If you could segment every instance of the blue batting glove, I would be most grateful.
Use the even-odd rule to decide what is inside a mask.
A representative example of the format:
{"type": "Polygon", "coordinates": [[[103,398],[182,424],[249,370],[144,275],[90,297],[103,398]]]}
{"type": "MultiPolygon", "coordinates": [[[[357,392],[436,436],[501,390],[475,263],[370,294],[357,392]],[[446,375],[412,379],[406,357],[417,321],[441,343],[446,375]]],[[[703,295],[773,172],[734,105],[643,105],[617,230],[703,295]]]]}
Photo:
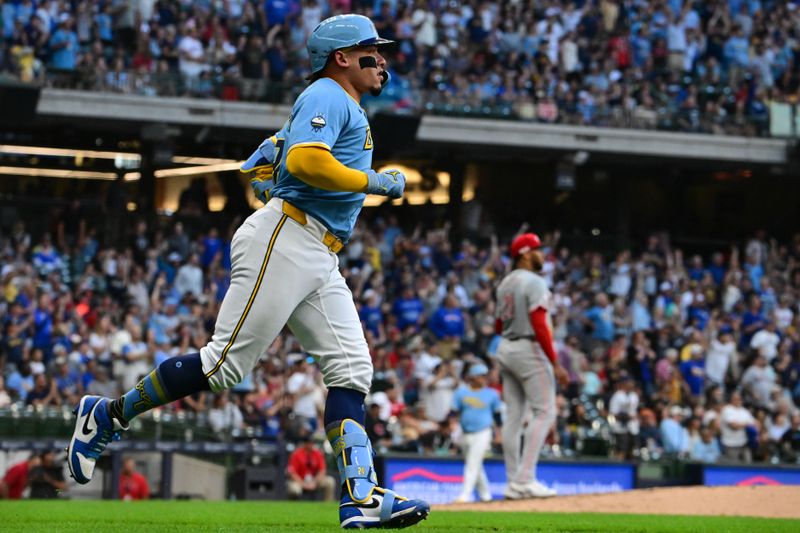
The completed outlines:
{"type": "Polygon", "coordinates": [[[275,184],[272,179],[265,179],[251,178],[250,184],[256,198],[266,205],[270,197],[270,193],[275,184]]]}
{"type": "Polygon", "coordinates": [[[389,170],[379,173],[371,169],[367,171],[368,183],[365,193],[386,196],[394,199],[401,198],[404,191],[406,179],[402,172],[398,170],[389,170]]]}
{"type": "Polygon", "coordinates": [[[240,167],[240,172],[245,172],[256,171],[264,167],[272,167],[274,163],[277,149],[274,136],[271,136],[263,141],[261,144],[240,167]]]}
{"type": "Polygon", "coordinates": [[[244,173],[252,173],[250,184],[255,196],[262,202],[266,204],[269,199],[271,190],[274,186],[273,176],[274,168],[274,162],[277,150],[273,136],[264,140],[262,143],[240,167],[240,171],[244,173]]]}

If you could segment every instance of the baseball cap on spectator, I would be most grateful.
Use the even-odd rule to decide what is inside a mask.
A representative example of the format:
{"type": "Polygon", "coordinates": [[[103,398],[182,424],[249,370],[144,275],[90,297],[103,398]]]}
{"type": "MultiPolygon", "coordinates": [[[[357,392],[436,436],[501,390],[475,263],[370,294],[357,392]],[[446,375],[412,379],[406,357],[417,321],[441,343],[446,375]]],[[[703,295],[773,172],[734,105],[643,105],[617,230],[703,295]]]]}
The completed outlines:
{"type": "Polygon", "coordinates": [[[665,281],[660,284],[659,290],[663,292],[671,291],[672,289],[672,285],[669,281],[665,281]]]}
{"type": "Polygon", "coordinates": [[[682,407],[677,405],[673,405],[669,410],[670,416],[679,416],[683,417],[684,415],[684,411],[682,407]]]}
{"type": "Polygon", "coordinates": [[[61,12],[58,18],[58,24],[62,24],[69,21],[71,19],[70,14],[66,12],[61,12]]]}
{"type": "Polygon", "coordinates": [[[479,363],[471,366],[468,371],[467,376],[472,377],[484,376],[488,374],[488,368],[485,364],[479,363]]]}
{"type": "Polygon", "coordinates": [[[171,262],[180,262],[182,259],[180,253],[176,252],[172,252],[168,255],[167,260],[171,262]]]}

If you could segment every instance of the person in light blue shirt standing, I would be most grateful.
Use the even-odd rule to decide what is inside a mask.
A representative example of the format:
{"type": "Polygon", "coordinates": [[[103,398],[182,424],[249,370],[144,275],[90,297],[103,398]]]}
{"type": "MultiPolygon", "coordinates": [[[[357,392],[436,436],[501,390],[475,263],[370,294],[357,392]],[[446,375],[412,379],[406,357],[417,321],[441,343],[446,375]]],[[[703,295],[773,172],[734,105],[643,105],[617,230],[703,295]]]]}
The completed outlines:
{"type": "Polygon", "coordinates": [[[458,414],[463,432],[462,451],[465,458],[464,478],[462,491],[456,502],[472,502],[473,491],[477,488],[481,501],[488,501],[492,499],[487,476],[483,464],[483,459],[490,447],[493,433],[493,421],[499,423],[502,403],[496,390],[487,387],[488,368],[483,364],[472,365],[467,373],[468,386],[462,385],[455,393],[453,399],[453,410],[458,414]]]}
{"type": "Polygon", "coordinates": [[[52,51],[51,63],[53,68],[61,70],[67,70],[71,71],[75,69],[77,61],[78,47],[79,45],[77,35],[72,29],[72,19],[68,14],[62,13],[59,17],[59,23],[58,28],[50,39],[50,47],[52,51]]]}
{"type": "Polygon", "coordinates": [[[690,456],[692,460],[701,461],[707,463],[716,463],[721,455],[721,451],[719,445],[710,428],[703,428],[701,431],[701,440],[696,441],[690,452],[690,456]]]}
{"type": "Polygon", "coordinates": [[[613,338],[613,308],[609,303],[607,295],[603,293],[599,293],[595,299],[595,305],[586,311],[584,315],[586,322],[592,326],[592,338],[607,345],[613,338]]]}
{"type": "Polygon", "coordinates": [[[683,410],[680,406],[674,405],[669,410],[669,418],[665,418],[661,423],[660,428],[665,453],[679,455],[684,455],[690,451],[689,448],[690,443],[688,431],[682,424],[683,416],[683,410]]]}

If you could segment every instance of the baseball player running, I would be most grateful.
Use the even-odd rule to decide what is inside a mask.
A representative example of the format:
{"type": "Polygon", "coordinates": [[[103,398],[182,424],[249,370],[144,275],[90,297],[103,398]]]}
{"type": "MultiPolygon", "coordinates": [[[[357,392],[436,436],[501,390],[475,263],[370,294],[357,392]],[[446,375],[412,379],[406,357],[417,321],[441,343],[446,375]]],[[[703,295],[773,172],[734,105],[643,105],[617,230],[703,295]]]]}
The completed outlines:
{"type": "Polygon", "coordinates": [[[541,244],[538,235],[527,232],[515,238],[510,245],[514,268],[501,282],[496,291],[497,303],[496,331],[503,336],[496,352],[503,380],[503,400],[506,406],[506,415],[502,436],[507,479],[506,498],[553,497],[556,493],[536,480],[536,466],[540,452],[556,416],[554,376],[565,387],[568,375],[559,364],[554,349],[548,312],[551,296],[544,279],[535,273],[544,265],[544,257],[539,248],[541,244]]]}
{"type": "Polygon", "coordinates": [[[327,434],[334,450],[343,487],[339,513],[342,528],[407,527],[427,517],[430,507],[425,501],[404,498],[378,486],[372,448],[364,428],[364,399],[373,378],[371,359],[351,293],[339,271],[337,254],[349,238],[366,193],[401,198],[406,179],[398,170],[379,173],[371,169],[373,143],[366,114],[358,103],[363,93],[378,93],[389,78],[378,47],[392,42],[379,38],[371,20],[353,14],[335,16],[318,24],[307,43],[312,69],[311,84],[297,99],[285,127],[259,147],[263,165],[274,164],[274,186],[265,183],[264,193],[270,196],[268,204],[248,217],[235,233],[231,247],[232,279],[218,315],[212,340],[197,353],[167,359],[118,400],[85,395],[78,405],[76,427],[68,448],[68,465],[78,483],[90,482],[97,459],[110,441],[129,427],[130,420],[144,412],[200,390],[220,391],[241,382],[286,323],[307,351],[318,357],[328,392],[324,416],[327,434]]]}
{"type": "Polygon", "coordinates": [[[473,491],[477,488],[480,500],[486,502],[492,500],[488,479],[483,464],[484,458],[491,445],[493,424],[493,419],[499,422],[501,405],[499,394],[493,389],[487,387],[486,377],[489,371],[486,365],[480,363],[471,366],[467,373],[468,386],[461,386],[455,393],[453,399],[453,410],[458,413],[463,432],[462,451],[465,458],[464,477],[462,492],[455,502],[472,502],[473,491]]]}

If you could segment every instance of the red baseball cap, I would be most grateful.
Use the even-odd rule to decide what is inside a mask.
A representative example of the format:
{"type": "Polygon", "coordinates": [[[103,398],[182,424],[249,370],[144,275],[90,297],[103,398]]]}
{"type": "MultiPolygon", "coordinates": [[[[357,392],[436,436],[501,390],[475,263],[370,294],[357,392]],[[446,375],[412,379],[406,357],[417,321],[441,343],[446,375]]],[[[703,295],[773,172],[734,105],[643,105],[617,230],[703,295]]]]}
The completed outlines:
{"type": "Polygon", "coordinates": [[[512,258],[516,259],[521,254],[540,247],[541,243],[540,238],[535,233],[525,233],[515,238],[512,242],[510,248],[512,258]]]}

